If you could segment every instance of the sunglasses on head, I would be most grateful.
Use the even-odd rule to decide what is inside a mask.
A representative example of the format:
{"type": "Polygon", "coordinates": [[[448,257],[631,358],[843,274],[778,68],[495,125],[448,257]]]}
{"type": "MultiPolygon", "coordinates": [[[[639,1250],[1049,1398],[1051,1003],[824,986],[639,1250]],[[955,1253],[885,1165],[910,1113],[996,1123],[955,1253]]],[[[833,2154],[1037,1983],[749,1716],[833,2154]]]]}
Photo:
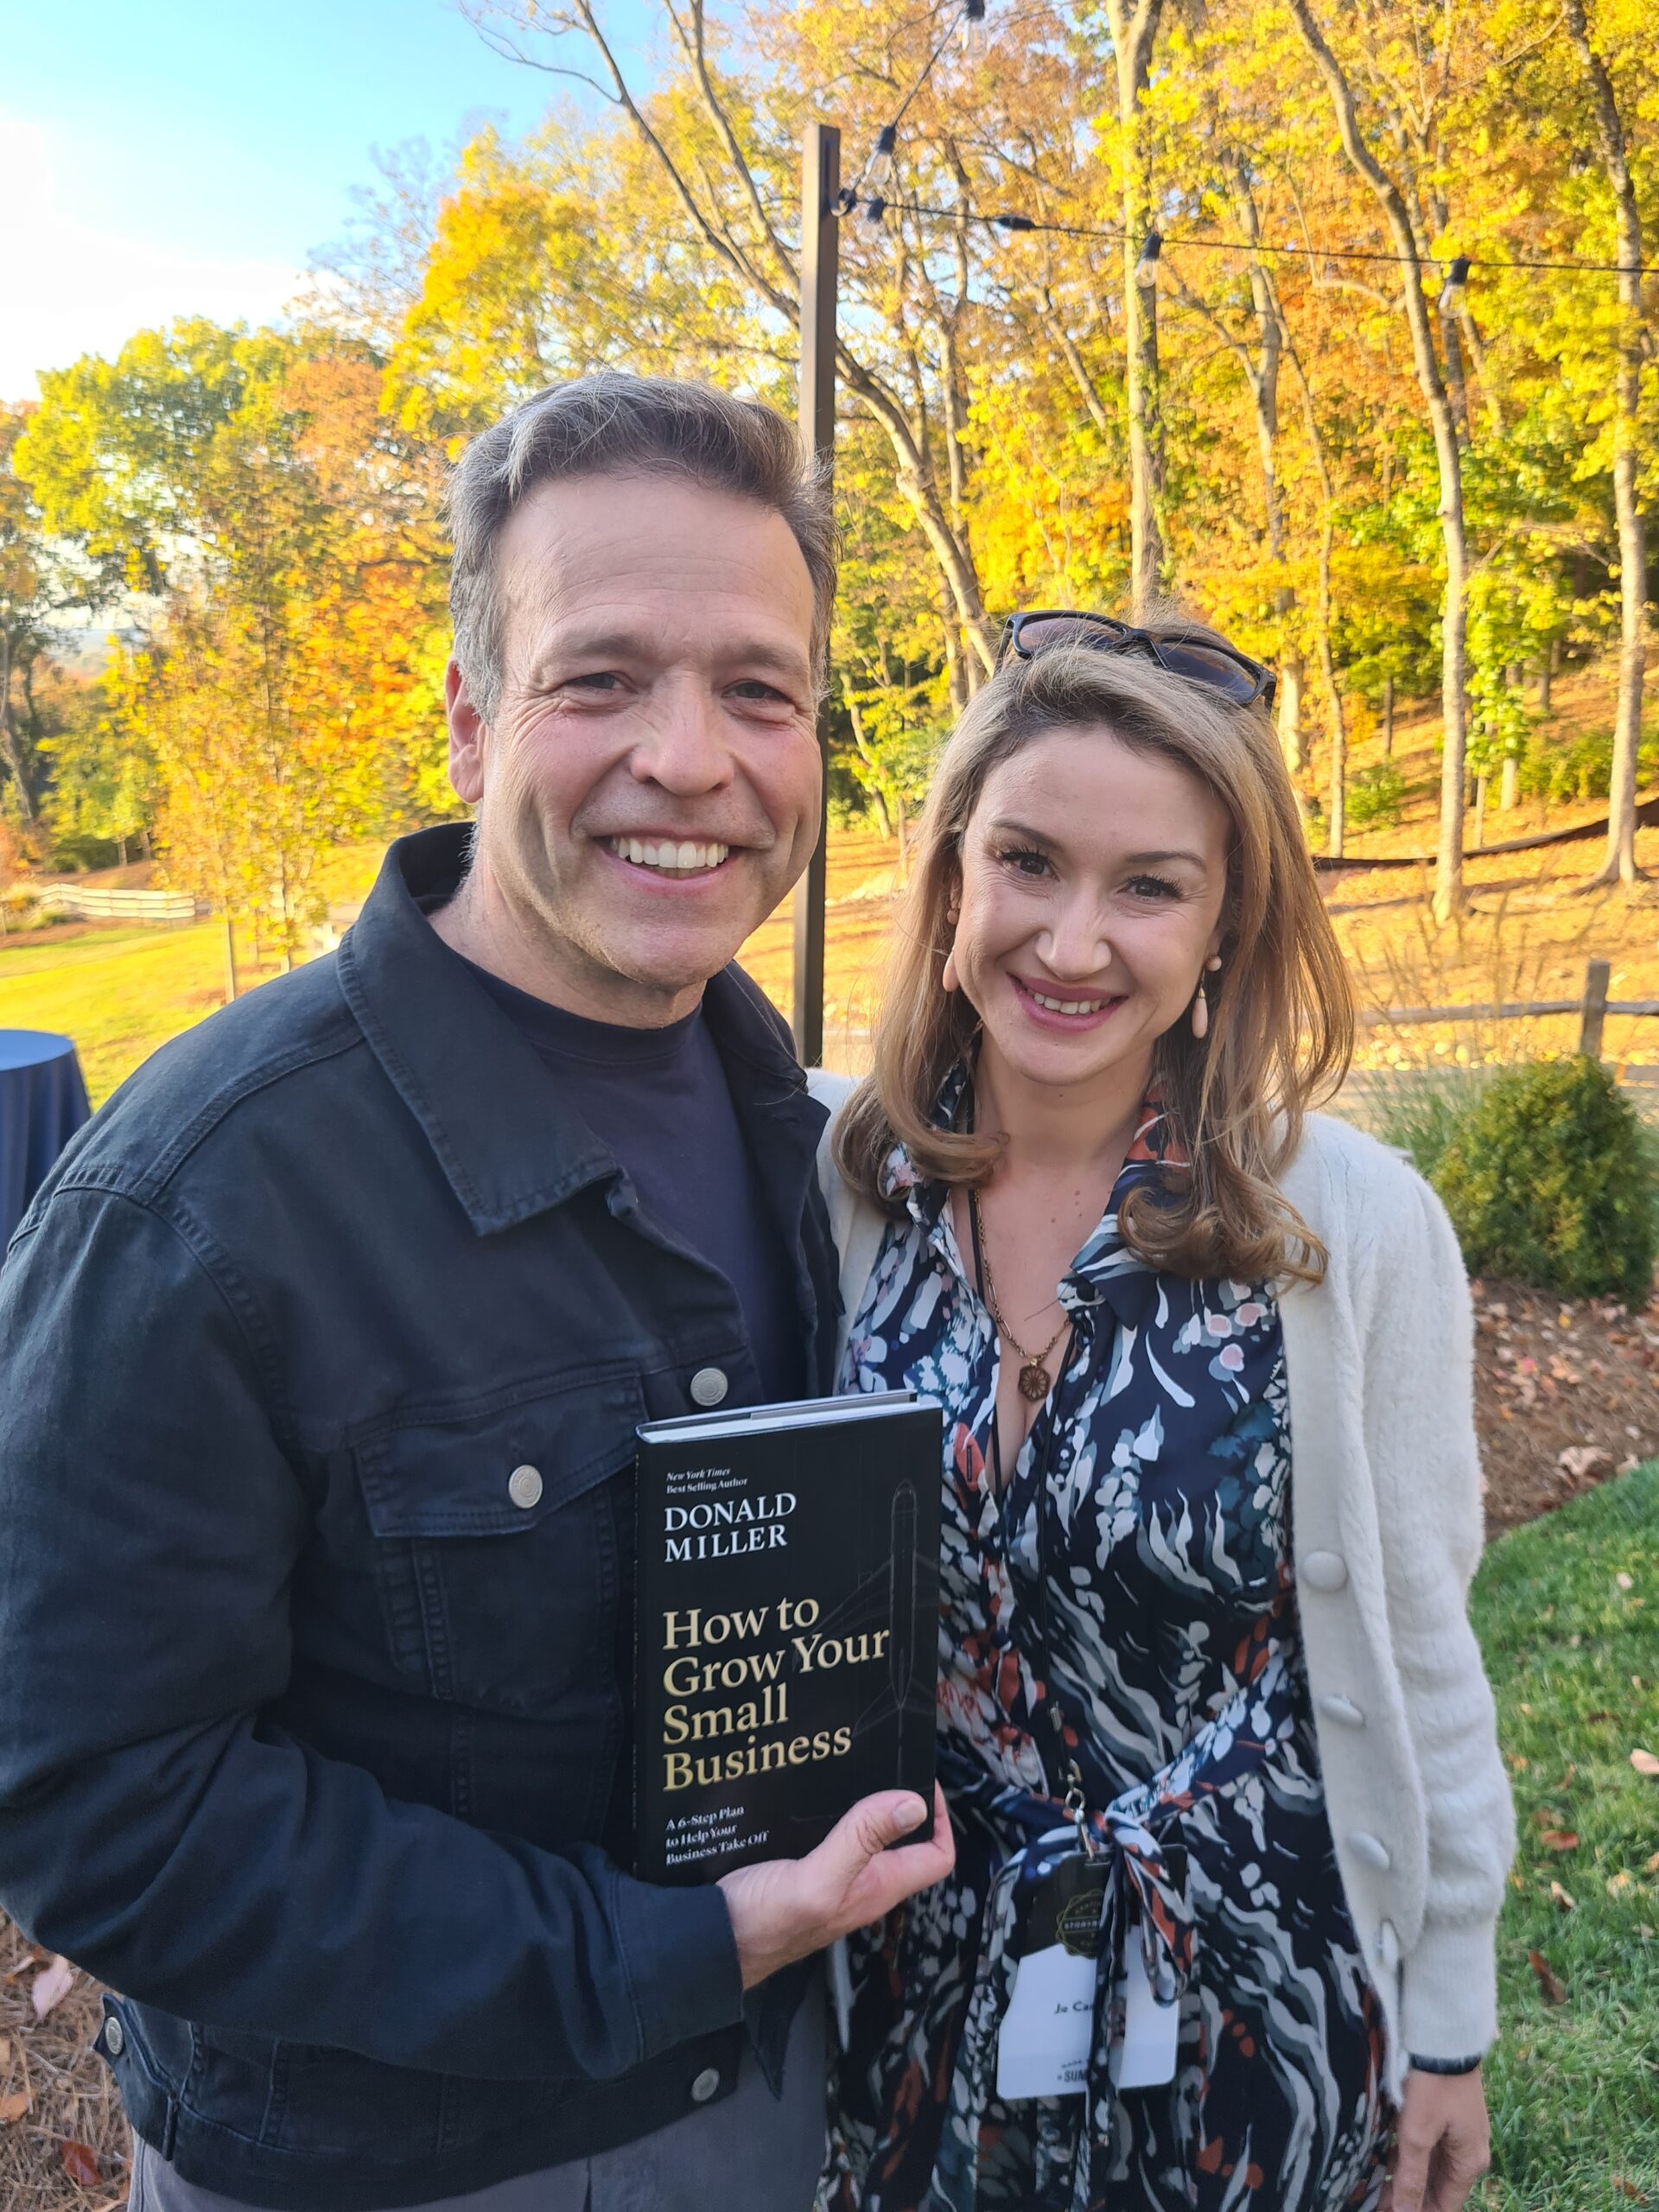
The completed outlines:
{"type": "Polygon", "coordinates": [[[1141,655],[1169,671],[1220,692],[1230,702],[1241,706],[1273,702],[1276,679],[1272,670],[1225,645],[1159,635],[1101,614],[1081,611],[1037,610],[1010,616],[1004,626],[995,664],[1000,668],[1010,655],[1027,660],[1055,645],[1077,645],[1107,653],[1141,655]]]}

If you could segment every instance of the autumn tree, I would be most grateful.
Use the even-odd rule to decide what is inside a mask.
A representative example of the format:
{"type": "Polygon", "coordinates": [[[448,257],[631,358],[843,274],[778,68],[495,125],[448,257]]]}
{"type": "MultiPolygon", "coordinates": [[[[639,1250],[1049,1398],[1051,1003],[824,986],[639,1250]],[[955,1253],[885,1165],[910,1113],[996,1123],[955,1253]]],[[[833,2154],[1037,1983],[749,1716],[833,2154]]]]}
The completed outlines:
{"type": "Polygon", "coordinates": [[[373,832],[435,798],[442,639],[437,461],[400,438],[380,411],[381,365],[359,346],[192,325],[138,336],[111,365],[90,359],[50,380],[21,458],[45,514],[100,575],[141,578],[161,603],[147,642],[124,659],[111,720],[132,756],[153,759],[159,796],[158,842],[168,875],[253,925],[286,965],[304,948],[321,902],[317,865],[335,842],[373,832]]]}

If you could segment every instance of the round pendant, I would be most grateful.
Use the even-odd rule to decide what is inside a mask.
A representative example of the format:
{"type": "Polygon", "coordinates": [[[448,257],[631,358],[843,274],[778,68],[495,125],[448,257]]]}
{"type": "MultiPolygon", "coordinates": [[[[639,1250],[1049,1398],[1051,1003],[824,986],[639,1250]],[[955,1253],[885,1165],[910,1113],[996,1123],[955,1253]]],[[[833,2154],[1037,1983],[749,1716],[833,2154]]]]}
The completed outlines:
{"type": "Polygon", "coordinates": [[[1038,1360],[1033,1359],[1020,1368],[1019,1384],[1022,1395],[1029,1402],[1039,1402],[1046,1397],[1050,1388],[1051,1379],[1046,1368],[1038,1360]]]}

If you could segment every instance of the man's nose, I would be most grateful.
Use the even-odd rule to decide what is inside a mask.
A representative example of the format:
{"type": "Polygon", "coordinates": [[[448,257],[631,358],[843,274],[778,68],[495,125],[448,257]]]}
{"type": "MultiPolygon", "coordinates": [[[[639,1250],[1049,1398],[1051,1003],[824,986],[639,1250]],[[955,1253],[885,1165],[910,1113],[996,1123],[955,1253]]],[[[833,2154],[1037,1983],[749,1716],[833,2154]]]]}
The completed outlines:
{"type": "Polygon", "coordinates": [[[694,796],[722,788],[732,781],[734,768],[719,702],[701,682],[688,679],[663,685],[652,702],[645,728],[635,743],[630,764],[636,780],[654,783],[676,796],[694,796]]]}

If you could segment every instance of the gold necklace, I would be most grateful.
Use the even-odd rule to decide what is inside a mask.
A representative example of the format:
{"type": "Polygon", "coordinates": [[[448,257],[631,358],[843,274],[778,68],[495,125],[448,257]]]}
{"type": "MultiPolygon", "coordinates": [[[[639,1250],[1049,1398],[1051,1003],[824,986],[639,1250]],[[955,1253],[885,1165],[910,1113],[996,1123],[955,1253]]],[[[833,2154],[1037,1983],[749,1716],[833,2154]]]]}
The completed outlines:
{"type": "Polygon", "coordinates": [[[1031,1352],[1018,1341],[1003,1317],[996,1300],[976,1192],[969,1188],[969,1205],[976,1236],[984,1300],[1000,1335],[1006,1340],[1020,1358],[1019,1385],[1022,1395],[1028,1402],[1039,1403],[1048,1395],[1052,1379],[1045,1363],[1069,1325],[1069,1317],[1063,1313],[1059,1326],[1039,1352],[1031,1352]]]}

